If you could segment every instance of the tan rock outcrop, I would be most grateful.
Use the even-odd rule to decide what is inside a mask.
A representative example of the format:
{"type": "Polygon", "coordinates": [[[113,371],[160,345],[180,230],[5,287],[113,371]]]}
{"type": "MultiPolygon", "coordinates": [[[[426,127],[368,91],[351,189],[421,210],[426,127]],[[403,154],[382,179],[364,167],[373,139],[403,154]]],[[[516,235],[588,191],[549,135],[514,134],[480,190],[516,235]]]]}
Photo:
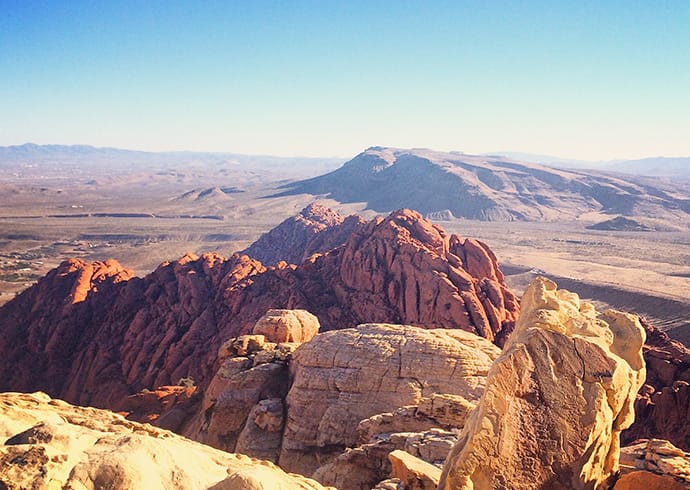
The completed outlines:
{"type": "Polygon", "coordinates": [[[229,452],[240,452],[247,455],[276,462],[281,448],[285,409],[284,402],[289,386],[287,362],[299,344],[266,342],[264,335],[253,334],[231,339],[221,346],[218,359],[219,367],[204,394],[203,399],[195,414],[181,433],[190,438],[229,452]]]}
{"type": "Polygon", "coordinates": [[[521,317],[500,358],[494,363],[488,376],[486,388],[477,408],[468,419],[459,441],[447,459],[439,489],[541,488],[562,489],[607,488],[618,467],[619,433],[633,422],[633,400],[645,377],[642,347],[645,336],[636,316],[615,312],[599,315],[588,303],[581,303],[577,295],[556,288],[551,281],[540,278],[532,283],[523,296],[521,317]]]}
{"type": "Polygon", "coordinates": [[[125,398],[120,405],[114,407],[114,411],[119,412],[129,420],[144,423],[151,423],[159,427],[177,432],[181,429],[184,423],[196,410],[200,395],[195,386],[164,386],[153,390],[146,390],[125,398]]]}
{"type": "Polygon", "coordinates": [[[439,482],[441,474],[441,469],[411,455],[404,451],[397,450],[390,453],[388,457],[392,466],[392,477],[400,480],[408,490],[435,490],[439,482]]]}
{"type": "Polygon", "coordinates": [[[469,400],[475,400],[482,394],[486,374],[491,364],[501,351],[485,339],[461,330],[426,330],[417,327],[381,324],[365,324],[356,328],[323,333],[296,349],[290,365],[292,384],[286,400],[288,414],[279,463],[285,470],[309,474],[347,448],[357,444],[356,429],[360,421],[375,414],[388,412],[402,406],[417,404],[425,397],[440,393],[460,395],[469,400]]]}
{"type": "Polygon", "coordinates": [[[305,310],[297,310],[271,309],[262,317],[256,323],[252,330],[253,334],[263,335],[268,341],[276,343],[294,342],[301,343],[311,340],[319,331],[320,325],[317,317],[305,310]]]}
{"type": "Polygon", "coordinates": [[[651,439],[621,449],[620,463],[623,474],[616,484],[614,488],[618,490],[649,490],[655,488],[665,489],[690,488],[690,454],[676,447],[667,440],[651,439]]]}
{"type": "Polygon", "coordinates": [[[28,394],[4,393],[0,395],[0,441],[5,442],[0,448],[0,488],[15,490],[26,488],[39,489],[73,489],[106,488],[114,490],[187,488],[202,489],[255,490],[261,488],[315,490],[324,488],[315,481],[295,475],[288,475],[273,464],[236,454],[230,454],[187,440],[168,431],[129,421],[109,411],[72,406],[41,393],[28,394]]]}

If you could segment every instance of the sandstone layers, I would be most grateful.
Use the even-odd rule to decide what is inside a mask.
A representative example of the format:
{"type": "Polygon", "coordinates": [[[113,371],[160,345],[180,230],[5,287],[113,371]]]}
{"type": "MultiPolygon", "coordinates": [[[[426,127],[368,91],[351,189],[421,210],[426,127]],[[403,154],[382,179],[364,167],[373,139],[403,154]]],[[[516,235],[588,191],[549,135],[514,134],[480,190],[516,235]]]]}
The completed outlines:
{"type": "Polygon", "coordinates": [[[342,245],[324,253],[312,255],[300,264],[279,263],[271,268],[245,255],[236,254],[229,258],[211,253],[199,257],[189,254],[177,261],[164,264],[144,278],[131,277],[131,273],[113,261],[91,265],[76,259],[66,262],[0,309],[0,391],[43,391],[71,402],[113,408],[126,396],[146,388],[178,384],[179,379],[191,377],[200,388],[206,388],[216,372],[216,353],[224,341],[250,331],[259,318],[272,308],[304,308],[317,316],[324,330],[349,327],[368,322],[396,323],[464,330],[478,334],[501,345],[513,327],[519,308],[515,296],[506,289],[495,257],[484,243],[448,234],[413,211],[402,210],[357,226],[342,245]]]}
{"type": "MultiPolygon", "coordinates": [[[[406,430],[445,426],[460,419],[460,414],[451,411],[461,403],[453,403],[453,397],[468,403],[481,395],[488,368],[501,351],[485,339],[461,330],[426,329],[410,326],[379,324],[367,324],[353,328],[323,333],[302,344],[272,341],[270,337],[254,334],[232,339],[221,348],[219,369],[205,393],[200,408],[181,433],[194,439],[228,451],[240,452],[278,462],[286,470],[310,475],[320,466],[331,461],[345,450],[376,434],[394,429],[379,418],[401,407],[415,408],[416,414],[405,421],[406,430]],[[361,426],[361,421],[377,415],[380,420],[373,419],[361,426]]],[[[322,478],[338,480],[338,488],[352,488],[352,474],[343,479],[327,471],[321,471],[322,478]]],[[[387,475],[382,469],[365,474],[360,478],[372,485],[387,475]]],[[[379,458],[380,462],[396,447],[390,446],[379,458]]],[[[449,444],[439,459],[443,459],[449,449],[449,444]]]]}
{"type": "Polygon", "coordinates": [[[15,490],[24,488],[41,489],[80,489],[107,488],[113,490],[186,488],[190,489],[243,490],[273,489],[280,490],[316,490],[324,487],[314,481],[297,475],[289,475],[269,462],[255,460],[247,456],[227,453],[188,440],[165,430],[125,420],[120,416],[104,410],[76,407],[41,393],[28,394],[2,393],[0,400],[0,489],[15,490]]]}
{"type": "Polygon", "coordinates": [[[618,469],[619,443],[620,432],[631,424],[634,418],[633,403],[637,392],[646,377],[642,350],[645,334],[636,317],[616,312],[599,315],[590,304],[580,302],[576,294],[556,290],[556,285],[545,279],[539,279],[531,284],[522,299],[522,313],[515,331],[489,372],[486,388],[477,408],[469,417],[459,441],[446,461],[439,488],[448,489],[546,488],[561,489],[608,488],[618,469]]]}

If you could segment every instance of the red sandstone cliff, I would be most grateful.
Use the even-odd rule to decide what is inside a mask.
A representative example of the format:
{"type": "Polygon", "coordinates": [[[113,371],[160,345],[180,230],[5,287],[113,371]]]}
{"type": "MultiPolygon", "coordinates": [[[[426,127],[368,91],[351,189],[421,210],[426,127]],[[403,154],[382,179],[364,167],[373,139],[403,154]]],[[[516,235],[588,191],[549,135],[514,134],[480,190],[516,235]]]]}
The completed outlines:
{"type": "Polygon", "coordinates": [[[318,316],[324,330],[349,327],[366,322],[387,322],[461,329],[477,333],[501,345],[512,328],[520,307],[514,295],[506,289],[494,255],[480,242],[449,235],[411,210],[401,210],[357,227],[342,246],[310,258],[299,265],[279,264],[271,269],[244,255],[236,254],[227,259],[216,254],[188,255],[172,263],[165,263],[144,278],[134,278],[115,261],[91,265],[78,260],[67,261],[0,310],[0,391],[17,390],[21,391],[40,390],[74,403],[112,407],[124,397],[145,388],[176,384],[180,378],[191,376],[202,388],[212,379],[218,347],[227,339],[249,331],[269,308],[304,308],[318,316]]]}

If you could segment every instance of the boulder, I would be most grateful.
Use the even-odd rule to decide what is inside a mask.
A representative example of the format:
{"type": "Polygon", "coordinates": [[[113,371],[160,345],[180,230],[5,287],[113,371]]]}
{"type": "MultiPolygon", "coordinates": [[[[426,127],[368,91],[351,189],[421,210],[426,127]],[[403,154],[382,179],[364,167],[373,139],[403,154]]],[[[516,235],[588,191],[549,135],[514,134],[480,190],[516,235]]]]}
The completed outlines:
{"type": "Polygon", "coordinates": [[[268,341],[276,343],[294,342],[301,343],[311,340],[318,332],[320,327],[318,318],[305,310],[297,310],[271,309],[262,317],[257,322],[252,330],[253,334],[263,335],[268,341]]]}
{"type": "Polygon", "coordinates": [[[631,424],[634,418],[633,406],[635,395],[646,377],[642,351],[645,335],[637,317],[611,311],[601,315],[590,304],[581,303],[577,295],[558,289],[554,283],[539,277],[529,286],[522,299],[520,319],[503,352],[489,372],[486,388],[476,410],[470,414],[459,440],[446,461],[439,486],[442,489],[539,488],[564,489],[607,489],[618,469],[619,441],[620,432],[631,424]]]}
{"type": "Polygon", "coordinates": [[[441,474],[441,469],[409,454],[404,451],[397,450],[390,453],[388,457],[392,466],[392,477],[398,479],[404,484],[404,488],[408,490],[435,490],[439,482],[441,474]]]}
{"type": "Polygon", "coordinates": [[[28,394],[4,393],[0,395],[0,441],[5,441],[0,448],[0,488],[11,490],[26,488],[44,489],[63,488],[107,488],[112,490],[181,488],[251,490],[265,488],[291,490],[316,490],[324,488],[315,481],[296,475],[289,475],[271,463],[236,454],[230,454],[187,440],[168,431],[126,420],[121,416],[105,410],[72,406],[41,393],[28,394]]]}

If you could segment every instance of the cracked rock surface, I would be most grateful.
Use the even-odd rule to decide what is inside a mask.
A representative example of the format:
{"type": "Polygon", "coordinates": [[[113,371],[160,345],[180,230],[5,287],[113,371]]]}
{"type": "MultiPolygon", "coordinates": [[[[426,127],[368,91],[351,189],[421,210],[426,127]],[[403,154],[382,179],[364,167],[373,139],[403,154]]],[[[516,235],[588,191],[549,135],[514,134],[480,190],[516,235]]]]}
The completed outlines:
{"type": "Polygon", "coordinates": [[[645,379],[645,367],[642,352],[645,335],[637,317],[613,311],[600,314],[588,303],[581,303],[577,295],[557,288],[555,283],[539,277],[529,287],[522,299],[521,316],[501,355],[489,372],[486,388],[477,408],[469,417],[459,440],[446,461],[439,489],[532,489],[539,488],[562,489],[607,488],[618,469],[620,432],[633,422],[635,396],[645,379]]]}
{"type": "Polygon", "coordinates": [[[465,331],[441,329],[426,330],[418,327],[383,324],[365,324],[352,329],[321,333],[295,350],[290,365],[291,387],[286,399],[287,417],[279,463],[286,470],[309,475],[318,467],[357,443],[357,428],[360,421],[377,414],[391,411],[406,405],[418,405],[423,398],[438,393],[460,395],[469,400],[477,400],[483,391],[487,372],[500,353],[499,349],[487,340],[465,331]]]}
{"type": "Polygon", "coordinates": [[[273,464],[238,454],[230,454],[188,440],[171,432],[143,424],[129,421],[110,411],[73,406],[44,394],[1,393],[0,401],[0,488],[9,490],[28,489],[100,489],[121,490],[137,489],[158,490],[175,488],[252,490],[263,488],[282,490],[315,490],[324,488],[315,481],[296,475],[289,475],[273,464]]]}

